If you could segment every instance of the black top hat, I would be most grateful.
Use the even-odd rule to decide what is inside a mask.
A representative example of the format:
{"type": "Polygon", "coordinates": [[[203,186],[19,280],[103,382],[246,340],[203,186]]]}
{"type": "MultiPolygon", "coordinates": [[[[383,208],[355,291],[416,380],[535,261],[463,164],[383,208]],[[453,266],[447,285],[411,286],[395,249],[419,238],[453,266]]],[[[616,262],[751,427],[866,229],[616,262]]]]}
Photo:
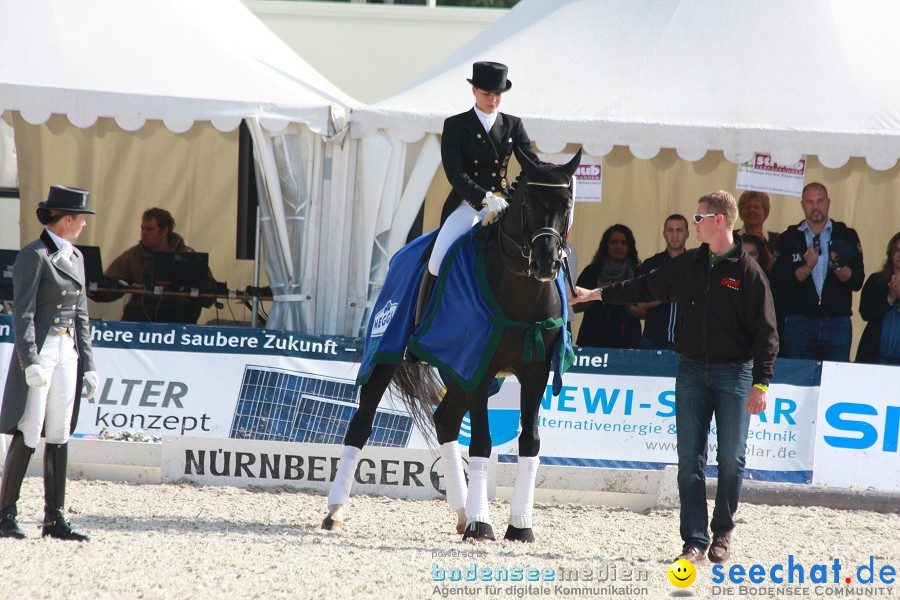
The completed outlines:
{"type": "Polygon", "coordinates": [[[73,213],[79,213],[96,214],[95,211],[90,210],[90,192],[86,190],[70,187],[55,185],[51,185],[47,200],[38,204],[38,208],[54,211],[73,213]]]}
{"type": "Polygon", "coordinates": [[[502,93],[508,91],[512,86],[512,82],[507,79],[507,66],[503,64],[494,62],[477,62],[473,64],[473,75],[471,79],[466,80],[475,87],[490,93],[502,93]]]}

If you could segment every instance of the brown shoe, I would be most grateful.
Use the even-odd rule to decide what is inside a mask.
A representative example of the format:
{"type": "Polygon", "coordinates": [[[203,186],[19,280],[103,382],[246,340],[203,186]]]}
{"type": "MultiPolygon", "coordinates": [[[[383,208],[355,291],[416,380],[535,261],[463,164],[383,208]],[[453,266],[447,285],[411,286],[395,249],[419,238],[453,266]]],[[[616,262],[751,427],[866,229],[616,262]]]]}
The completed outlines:
{"type": "Polygon", "coordinates": [[[729,535],[714,535],[713,539],[708,551],[708,558],[712,563],[721,564],[728,560],[730,556],[731,536],[729,535]]]}
{"type": "Polygon", "coordinates": [[[700,564],[706,561],[706,551],[692,544],[688,543],[683,545],[682,554],[675,559],[676,560],[683,559],[694,564],[700,564]]]}

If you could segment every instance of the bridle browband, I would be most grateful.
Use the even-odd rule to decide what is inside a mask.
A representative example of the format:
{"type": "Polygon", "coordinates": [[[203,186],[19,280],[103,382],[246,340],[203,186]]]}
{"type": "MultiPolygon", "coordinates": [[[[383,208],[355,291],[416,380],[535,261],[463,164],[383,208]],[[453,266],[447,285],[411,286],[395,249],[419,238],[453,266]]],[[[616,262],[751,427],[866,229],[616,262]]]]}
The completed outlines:
{"type": "MultiPolygon", "coordinates": [[[[508,234],[503,227],[504,218],[500,219],[498,224],[500,249],[504,264],[509,271],[518,276],[531,276],[531,259],[535,242],[542,237],[551,237],[557,241],[557,256],[558,260],[562,259],[563,248],[565,244],[563,235],[551,227],[544,227],[537,230],[533,235],[529,235],[527,223],[527,198],[523,198],[520,207],[523,236],[527,243],[521,243],[508,234]],[[514,245],[528,266],[525,270],[517,270],[510,265],[507,260],[508,256],[503,244],[504,238],[514,245]]],[[[546,183],[525,181],[526,186],[552,187],[571,188],[571,177],[567,183],[546,183]]]]}

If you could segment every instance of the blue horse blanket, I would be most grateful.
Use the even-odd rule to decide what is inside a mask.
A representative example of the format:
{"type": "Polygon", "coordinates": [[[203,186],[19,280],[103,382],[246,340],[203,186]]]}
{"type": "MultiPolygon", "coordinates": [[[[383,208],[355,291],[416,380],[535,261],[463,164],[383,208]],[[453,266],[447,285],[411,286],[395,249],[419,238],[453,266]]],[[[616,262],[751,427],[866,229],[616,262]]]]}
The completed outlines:
{"type": "Polygon", "coordinates": [[[563,327],[564,335],[552,350],[553,394],[558,395],[562,382],[561,377],[574,361],[570,335],[565,326],[567,314],[562,272],[555,282],[563,302],[563,314],[561,318],[532,323],[519,323],[506,318],[487,281],[484,268],[484,243],[477,235],[483,228],[478,224],[451,247],[443,263],[423,321],[418,329],[414,331],[414,319],[420,281],[427,263],[423,258],[437,232],[424,235],[398,251],[391,260],[385,282],[376,302],[374,314],[367,327],[364,353],[357,379],[358,386],[367,382],[375,365],[401,362],[407,347],[419,357],[455,379],[465,391],[471,391],[481,382],[506,327],[520,327],[526,329],[527,342],[523,351],[523,361],[544,360],[546,355],[541,334],[542,329],[563,327]]]}

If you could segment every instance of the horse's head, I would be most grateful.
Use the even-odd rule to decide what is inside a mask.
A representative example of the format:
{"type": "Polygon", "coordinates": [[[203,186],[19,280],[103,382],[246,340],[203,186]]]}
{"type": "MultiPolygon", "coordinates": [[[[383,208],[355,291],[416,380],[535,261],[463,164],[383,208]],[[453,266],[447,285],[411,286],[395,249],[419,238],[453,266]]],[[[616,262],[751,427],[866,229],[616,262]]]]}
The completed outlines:
{"type": "Polygon", "coordinates": [[[522,174],[513,196],[508,213],[510,219],[515,219],[515,210],[520,212],[522,235],[522,255],[528,260],[528,274],[541,282],[552,281],[557,277],[561,264],[567,229],[573,207],[573,176],[580,163],[582,151],[578,151],[570,162],[560,167],[532,162],[529,157],[516,148],[515,152],[522,169],[522,174]]]}

